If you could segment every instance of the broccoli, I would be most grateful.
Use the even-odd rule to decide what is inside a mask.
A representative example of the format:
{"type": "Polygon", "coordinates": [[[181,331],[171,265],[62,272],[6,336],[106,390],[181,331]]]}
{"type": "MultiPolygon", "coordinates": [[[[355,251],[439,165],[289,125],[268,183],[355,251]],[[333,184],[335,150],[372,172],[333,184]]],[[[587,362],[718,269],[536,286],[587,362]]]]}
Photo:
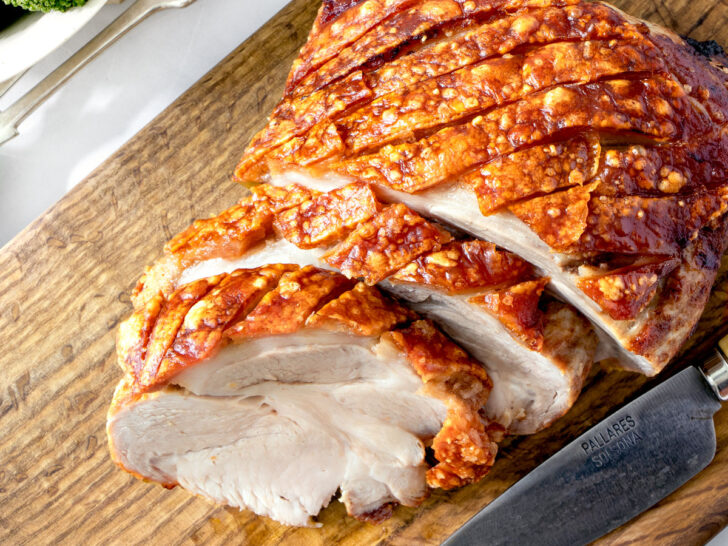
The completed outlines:
{"type": "Polygon", "coordinates": [[[85,4],[88,0],[1,0],[6,4],[30,11],[41,11],[46,12],[54,10],[57,11],[65,11],[71,8],[85,4]]]}

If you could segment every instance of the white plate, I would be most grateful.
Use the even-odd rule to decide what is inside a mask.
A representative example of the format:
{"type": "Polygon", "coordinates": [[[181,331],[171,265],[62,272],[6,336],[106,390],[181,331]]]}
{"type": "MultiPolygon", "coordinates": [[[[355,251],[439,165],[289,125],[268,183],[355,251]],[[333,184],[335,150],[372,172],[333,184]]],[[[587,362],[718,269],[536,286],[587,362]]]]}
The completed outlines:
{"type": "Polygon", "coordinates": [[[106,2],[106,0],[89,0],[85,5],[73,8],[65,12],[51,12],[47,13],[37,12],[25,15],[9,26],[0,31],[0,82],[7,80],[25,70],[40,60],[65,42],[94,16],[106,2]]]}

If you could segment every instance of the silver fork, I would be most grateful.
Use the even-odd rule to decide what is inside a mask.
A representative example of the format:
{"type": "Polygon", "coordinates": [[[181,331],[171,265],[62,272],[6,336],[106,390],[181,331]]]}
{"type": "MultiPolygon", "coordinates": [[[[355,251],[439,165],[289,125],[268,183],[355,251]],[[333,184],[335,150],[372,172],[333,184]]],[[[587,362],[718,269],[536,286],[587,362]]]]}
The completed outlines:
{"type": "Polygon", "coordinates": [[[0,83],[0,97],[2,97],[20,78],[24,75],[26,71],[25,70],[5,81],[0,83]]]}
{"type": "Polygon", "coordinates": [[[98,54],[150,14],[161,9],[172,8],[183,8],[196,0],[138,0],[71,57],[24,95],[5,110],[0,113],[0,145],[18,135],[18,126],[30,113],[47,99],[64,83],[80,69],[98,54]]]}

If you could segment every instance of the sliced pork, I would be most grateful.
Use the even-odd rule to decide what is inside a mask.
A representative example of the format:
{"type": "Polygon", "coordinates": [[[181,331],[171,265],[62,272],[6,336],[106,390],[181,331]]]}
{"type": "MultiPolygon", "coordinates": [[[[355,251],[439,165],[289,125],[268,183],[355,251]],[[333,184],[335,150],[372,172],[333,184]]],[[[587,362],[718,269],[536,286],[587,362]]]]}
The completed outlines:
{"type": "Polygon", "coordinates": [[[724,70],[725,56],[703,57],[673,33],[632,18],[607,4],[568,0],[385,3],[366,0],[354,3],[328,2],[292,70],[283,99],[265,128],[254,138],[234,174],[239,181],[287,185],[293,182],[326,191],[355,182],[369,182],[383,201],[399,204],[513,252],[535,265],[539,275],[550,279],[549,289],[585,314],[598,329],[604,351],[630,369],[651,375],[662,370],[691,332],[705,304],[724,248],[728,189],[725,170],[728,158],[728,78],[724,70]]]}
{"type": "Polygon", "coordinates": [[[254,187],[254,195],[216,217],[197,222],[167,245],[167,254],[152,267],[140,282],[134,301],[144,301],[161,290],[165,294],[186,283],[238,269],[259,267],[274,263],[291,263],[341,271],[348,277],[381,286],[442,327],[448,335],[481,362],[490,375],[497,378],[485,409],[487,416],[511,433],[528,434],[541,430],[568,411],[575,401],[595,355],[596,337],[586,321],[570,307],[542,293],[549,279],[537,276],[531,265],[514,255],[479,240],[455,240],[453,235],[400,204],[382,205],[367,184],[357,183],[325,193],[294,184],[282,189],[267,185],[254,187]]]}
{"type": "Polygon", "coordinates": [[[491,468],[497,448],[488,430],[497,438],[502,429],[480,416],[492,385],[484,369],[433,327],[373,288],[312,266],[272,265],[254,269],[242,269],[184,284],[165,296],[161,294],[137,306],[133,315],[120,327],[119,360],[126,374],[116,390],[107,425],[112,458],[127,471],[169,487],[177,485],[220,503],[251,510],[290,525],[308,525],[338,491],[350,515],[372,522],[387,518],[396,504],[417,506],[433,487],[452,488],[479,480],[491,468]]]}
{"type": "Polygon", "coordinates": [[[632,18],[609,5],[578,0],[325,0],[307,41],[292,67],[281,102],[248,148],[235,171],[235,179],[252,187],[252,194],[215,217],[198,221],[166,244],[164,256],[146,270],[132,296],[135,312],[120,327],[117,348],[123,373],[106,422],[112,456],[119,465],[138,476],[295,525],[309,525],[337,493],[351,515],[370,522],[385,519],[396,504],[417,506],[433,487],[453,488],[480,480],[493,464],[497,442],[504,433],[533,433],[547,426],[573,406],[592,361],[610,356],[629,369],[654,375],[673,358],[701,315],[728,239],[728,80],[725,54],[703,57],[673,33],[632,18]]]}
{"type": "Polygon", "coordinates": [[[513,255],[496,249],[492,244],[480,241],[453,242],[437,252],[425,254],[383,282],[381,286],[408,303],[409,307],[439,323],[448,335],[484,365],[495,386],[486,406],[487,416],[505,426],[510,433],[529,434],[541,430],[566,413],[580,394],[583,381],[591,366],[597,340],[587,321],[567,305],[541,296],[548,278],[528,279],[532,271],[527,264],[513,255]]]}

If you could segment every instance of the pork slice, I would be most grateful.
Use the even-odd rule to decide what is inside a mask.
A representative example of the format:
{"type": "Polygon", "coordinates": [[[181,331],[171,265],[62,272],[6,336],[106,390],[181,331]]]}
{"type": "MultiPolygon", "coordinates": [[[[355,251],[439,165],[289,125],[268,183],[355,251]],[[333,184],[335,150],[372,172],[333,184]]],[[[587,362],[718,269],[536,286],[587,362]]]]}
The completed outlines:
{"type": "MultiPolygon", "coordinates": [[[[379,234],[383,226],[391,227],[383,233],[408,233],[390,218],[399,208],[386,207],[370,221],[364,221],[341,243],[329,241],[333,246],[310,247],[305,237],[287,235],[297,241],[306,240],[302,249],[286,240],[281,233],[271,235],[264,241],[236,258],[214,258],[189,266],[181,275],[180,283],[188,283],[244,267],[260,267],[270,263],[286,263],[331,268],[324,260],[332,248],[344,248],[347,256],[354,256],[369,269],[356,271],[366,280],[383,278],[381,287],[397,296],[440,325],[498,379],[488,416],[513,434],[529,434],[545,428],[573,405],[581,389],[583,376],[589,371],[596,344],[590,329],[574,311],[568,308],[559,313],[544,301],[545,314],[539,309],[540,295],[522,307],[539,316],[538,344],[526,342],[497,316],[471,300],[476,293],[517,284],[533,276],[533,268],[515,255],[496,249],[494,245],[477,241],[455,241],[435,250],[428,246],[414,255],[406,254],[408,244],[422,245],[422,237],[405,235],[391,239],[414,242],[397,245],[371,245],[371,236],[361,237],[357,234],[379,234]],[[573,352],[557,355],[549,349],[558,344],[559,333],[556,328],[545,330],[543,325],[556,323],[556,316],[564,319],[563,332],[578,331],[572,342],[573,352]],[[399,271],[388,275],[392,268],[383,266],[384,259],[374,260],[372,249],[386,248],[391,246],[390,255],[407,256],[404,260],[398,258],[399,271]],[[404,273],[413,267],[423,269],[413,276],[404,273]],[[467,325],[465,316],[476,318],[467,325]],[[377,275],[368,276],[366,270],[377,275]]],[[[330,181],[307,178],[300,172],[295,180],[305,183],[312,195],[319,195],[330,181]]],[[[335,213],[340,206],[324,196],[348,194],[344,187],[312,198],[311,203],[332,206],[335,213]]],[[[320,216],[338,217],[328,214],[328,210],[304,203],[299,207],[304,211],[316,210],[319,217],[306,216],[306,221],[313,220],[310,225],[318,225],[320,216]]],[[[281,219],[295,216],[296,206],[277,216],[272,224],[281,225],[281,219]]],[[[281,190],[270,188],[257,191],[272,195],[281,190]]],[[[433,233],[441,233],[441,228],[427,228],[433,233]]],[[[306,222],[292,222],[289,224],[303,226],[306,222]]],[[[292,173],[282,179],[290,183],[292,173]]],[[[344,181],[340,179],[335,181],[340,186],[344,181]]]]}
{"type": "MultiPolygon", "coordinates": [[[[705,303],[717,269],[717,260],[697,257],[721,255],[724,244],[720,236],[713,236],[711,228],[704,233],[697,231],[692,234],[693,241],[676,256],[669,256],[655,259],[680,263],[675,269],[664,269],[665,277],[658,277],[648,272],[645,279],[654,287],[651,299],[638,307],[635,313],[621,320],[613,318],[614,310],[603,308],[579,286],[590,276],[581,266],[589,256],[556,251],[522,220],[508,209],[484,215],[472,187],[464,183],[454,182],[411,194],[380,186],[375,189],[383,201],[402,203],[426,217],[435,219],[508,250],[534,265],[540,274],[550,279],[549,288],[558,298],[571,304],[591,321],[601,341],[595,359],[613,359],[624,368],[651,376],[661,371],[674,355],[692,330],[692,324],[681,321],[678,329],[676,317],[654,311],[671,300],[690,301],[691,309],[685,315],[696,321],[705,303]],[[642,341],[649,334],[651,350],[642,341]],[[673,286],[669,291],[662,290],[665,285],[673,286]],[[696,250],[707,246],[708,250],[696,250]]],[[[345,178],[319,177],[300,171],[281,173],[272,178],[272,184],[283,184],[292,179],[306,187],[329,191],[347,182],[345,178]]],[[[675,247],[678,239],[656,238],[661,245],[675,247]]],[[[721,215],[721,207],[704,207],[707,215],[721,215]]],[[[633,255],[633,259],[643,257],[649,260],[650,252],[633,255]]],[[[689,200],[679,195],[674,200],[684,199],[684,209],[689,205],[689,200]]],[[[678,222],[677,229],[684,229],[686,222],[678,222]]],[[[558,225],[553,218],[548,218],[550,225],[558,225]]],[[[632,215],[636,226],[642,220],[632,215]]],[[[566,226],[573,228],[575,222],[566,222],[566,226]]],[[[722,218],[717,226],[724,226],[722,218]]],[[[644,154],[644,148],[637,147],[644,154]]]]}
{"type": "Polygon", "coordinates": [[[173,382],[183,389],[169,387],[122,408],[109,419],[109,432],[117,461],[126,468],[155,481],[177,485],[218,502],[254,511],[290,525],[306,525],[331,499],[340,486],[350,514],[360,517],[392,501],[412,506],[427,495],[423,445],[439,432],[448,410],[442,401],[417,393],[422,383],[403,357],[379,359],[373,341],[363,342],[346,334],[309,332],[227,346],[215,357],[180,374],[173,382]],[[377,490],[377,496],[359,500],[364,481],[377,490]],[[345,486],[352,482],[353,495],[345,486]]]}
{"type": "MultiPolygon", "coordinates": [[[[258,169],[239,168],[237,178],[279,184],[284,179],[325,192],[356,181],[374,185],[382,199],[494,243],[529,260],[550,283],[549,290],[590,318],[602,340],[600,355],[615,359],[630,370],[652,375],[663,369],[685,341],[702,309],[715,274],[713,255],[724,252],[720,234],[728,221],[728,191],[724,167],[728,159],[728,58],[714,48],[706,49],[667,30],[632,17],[607,4],[573,1],[491,3],[492,17],[466,17],[458,26],[436,35],[411,35],[422,43],[363,64],[320,87],[317,92],[331,91],[342,107],[329,109],[326,93],[295,104],[286,96],[271,118],[271,131],[286,124],[287,142],[266,146],[254,141],[242,159],[258,169]],[[683,314],[694,322],[683,321],[673,310],[678,300],[692,306],[683,314]],[[353,102],[359,84],[366,83],[367,97],[353,102]],[[353,80],[344,91],[346,77],[353,80]]],[[[389,18],[367,29],[375,35],[395,19],[389,18]]],[[[327,71],[312,66],[307,79],[323,78],[327,71]]],[[[422,9],[426,1],[411,6],[422,9]]]]}
{"type": "Polygon", "coordinates": [[[492,385],[482,368],[431,326],[369,286],[351,282],[340,274],[308,266],[270,265],[261,268],[223,273],[181,286],[160,303],[150,300],[120,329],[119,360],[126,372],[117,389],[106,423],[113,460],[127,471],[169,487],[179,485],[192,492],[221,503],[250,510],[290,525],[315,525],[312,519],[339,491],[350,515],[375,522],[387,516],[396,504],[417,506],[433,487],[455,487],[480,479],[492,465],[497,445],[488,437],[488,422],[478,414],[492,385]],[[437,462],[425,459],[428,446],[437,462]],[[273,278],[279,282],[263,284],[261,280],[273,278]]]}
{"type": "MultiPolygon", "coordinates": [[[[540,56],[538,46],[575,48],[587,47],[589,58],[565,71],[561,61],[568,61],[570,55],[560,55],[558,66],[539,61],[539,71],[553,72],[556,80],[560,70],[569,78],[584,79],[584,71],[592,73],[591,78],[603,77],[605,65],[591,56],[601,57],[593,41],[614,41],[616,49],[639,43],[642,49],[632,56],[629,67],[641,71],[639,57],[653,48],[645,34],[646,28],[641,22],[631,23],[620,13],[608,6],[569,0],[520,0],[516,2],[484,1],[463,3],[464,20],[455,20],[450,29],[435,27],[421,34],[411,33],[414,27],[400,24],[393,17],[372,30],[373,39],[366,39],[354,49],[343,44],[340,56],[310,74],[308,80],[324,86],[313,92],[316,85],[299,85],[288,89],[287,94],[272,114],[269,124],[253,139],[236,171],[238,180],[253,181],[267,171],[271,157],[284,157],[291,151],[317,139],[316,134],[326,134],[330,150],[322,155],[320,142],[316,153],[307,145],[306,162],[347,152],[343,142],[335,142],[339,134],[349,141],[346,118],[352,114],[362,122],[369,123],[385,113],[385,125],[390,125],[397,105],[384,104],[402,95],[396,102],[430,126],[437,123],[444,105],[425,100],[418,88],[435,86],[439,93],[440,79],[446,79],[444,90],[459,115],[474,107],[472,90],[466,91],[467,84],[451,81],[463,69],[467,70],[479,62],[501,64],[512,54],[524,49],[532,49],[540,56]],[[397,36],[388,35],[384,43],[381,38],[393,24],[399,37],[409,35],[410,39],[390,53],[372,58],[359,49],[365,42],[379,50],[397,36]],[[346,73],[331,69],[357,66],[350,63],[354,56],[365,62],[344,77],[331,78],[337,73],[341,76],[346,73]]],[[[399,124],[405,137],[423,129],[416,123],[399,123],[383,131],[388,135],[399,124]]],[[[361,137],[381,146],[387,139],[377,137],[381,131],[360,131],[361,137]]],[[[498,80],[479,86],[481,92],[491,89],[500,94],[498,80]]],[[[323,35],[315,25],[310,38],[318,41],[323,35]]],[[[523,67],[529,80],[531,71],[527,62],[523,67]]],[[[513,85],[502,85],[504,91],[513,92],[513,85]]],[[[416,7],[425,12],[433,12],[426,9],[425,2],[416,7]]],[[[647,70],[661,69],[659,61],[647,70]]],[[[355,11],[347,11],[342,14],[353,18],[355,11]]],[[[304,62],[308,54],[302,52],[300,62],[304,62]]],[[[296,60],[293,73],[300,68],[296,60]]],[[[611,55],[611,46],[604,53],[611,55]]],[[[333,45],[329,39],[326,50],[333,45]]]]}
{"type": "MultiPolygon", "coordinates": [[[[683,324],[679,331],[667,327],[673,320],[663,315],[652,312],[663,297],[676,298],[675,294],[663,296],[660,290],[650,304],[628,320],[615,320],[590,297],[579,288],[581,277],[579,268],[573,266],[573,256],[555,251],[532,231],[530,227],[508,210],[484,216],[481,212],[475,196],[471,189],[459,184],[449,184],[430,189],[413,195],[382,188],[379,192],[385,199],[404,203],[426,216],[440,219],[473,235],[492,242],[513,252],[536,266],[540,273],[550,278],[549,288],[560,298],[570,303],[592,322],[600,338],[601,343],[597,358],[614,358],[625,368],[648,375],[654,375],[664,368],[693,329],[683,324]],[[669,350],[655,351],[642,350],[637,341],[646,329],[663,338],[669,350]]],[[[717,267],[715,259],[695,265],[694,250],[687,249],[676,270],[670,274],[676,279],[688,277],[691,281],[678,282],[675,291],[683,291],[686,297],[697,292],[704,296],[705,301],[691,298],[692,305],[697,306],[688,313],[696,320],[707,298],[717,267]]],[[[721,243],[712,243],[710,254],[722,253],[721,243]]],[[[659,345],[653,338],[650,344],[659,345]]]]}
{"type": "Polygon", "coordinates": [[[511,433],[530,434],[543,429],[568,411],[580,393],[583,381],[591,366],[597,341],[588,322],[568,305],[542,298],[542,291],[549,279],[525,280],[534,272],[527,263],[511,254],[481,242],[456,242],[435,253],[425,255],[382,283],[382,288],[396,295],[414,310],[438,323],[449,336],[482,363],[495,383],[486,408],[488,417],[501,424],[511,433]]]}

